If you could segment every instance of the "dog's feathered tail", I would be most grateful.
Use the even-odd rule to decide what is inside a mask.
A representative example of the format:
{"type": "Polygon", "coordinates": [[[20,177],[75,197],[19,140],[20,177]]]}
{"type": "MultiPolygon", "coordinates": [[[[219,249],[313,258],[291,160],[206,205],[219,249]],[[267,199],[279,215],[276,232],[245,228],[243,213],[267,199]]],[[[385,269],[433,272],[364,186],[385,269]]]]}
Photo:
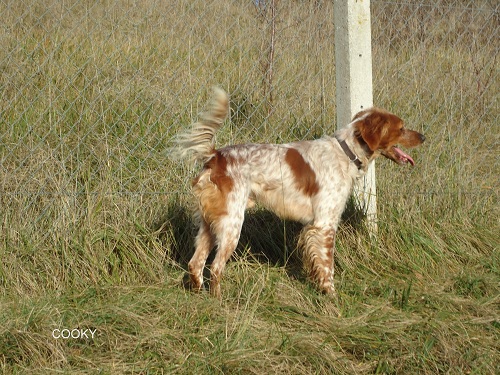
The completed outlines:
{"type": "Polygon", "coordinates": [[[222,89],[215,87],[212,98],[209,103],[207,111],[201,114],[199,121],[193,124],[190,130],[179,134],[176,140],[177,146],[174,153],[177,157],[187,159],[193,162],[198,161],[205,163],[214,155],[215,147],[214,136],[216,131],[220,128],[228,114],[229,106],[229,99],[227,93],[222,89]]]}

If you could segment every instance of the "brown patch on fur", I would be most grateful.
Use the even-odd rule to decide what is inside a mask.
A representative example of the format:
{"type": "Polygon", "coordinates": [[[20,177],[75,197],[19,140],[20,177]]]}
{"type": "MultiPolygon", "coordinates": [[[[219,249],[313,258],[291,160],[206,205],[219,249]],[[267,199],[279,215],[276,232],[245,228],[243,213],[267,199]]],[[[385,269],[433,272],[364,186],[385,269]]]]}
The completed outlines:
{"type": "Polygon", "coordinates": [[[206,168],[211,169],[211,173],[210,178],[212,182],[218,186],[222,193],[226,194],[232,190],[234,182],[233,182],[232,178],[227,175],[227,158],[222,155],[219,151],[216,151],[215,156],[206,163],[206,168]]]}
{"type": "Polygon", "coordinates": [[[302,192],[308,196],[312,196],[316,194],[319,190],[318,184],[316,180],[316,175],[309,164],[305,161],[301,154],[294,148],[289,148],[286,153],[285,158],[286,163],[289,165],[295,178],[295,182],[297,186],[302,192]]]}
{"type": "Polygon", "coordinates": [[[234,181],[227,174],[227,159],[219,151],[215,151],[214,156],[206,163],[204,168],[200,175],[193,180],[193,192],[199,199],[200,210],[207,223],[212,224],[218,220],[221,216],[227,215],[227,195],[233,189],[234,181]]]}
{"type": "Polygon", "coordinates": [[[325,236],[324,243],[324,247],[329,249],[333,249],[335,240],[335,231],[336,230],[332,229],[328,231],[326,231],[325,236]]]}

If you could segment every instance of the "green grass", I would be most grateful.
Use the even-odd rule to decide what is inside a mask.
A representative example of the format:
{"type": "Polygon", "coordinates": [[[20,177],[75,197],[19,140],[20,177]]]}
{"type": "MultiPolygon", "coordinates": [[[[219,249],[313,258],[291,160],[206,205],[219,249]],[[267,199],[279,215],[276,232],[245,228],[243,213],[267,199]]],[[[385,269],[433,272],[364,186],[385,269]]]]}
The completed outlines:
{"type": "Polygon", "coordinates": [[[52,293],[48,295],[14,300],[2,304],[3,329],[0,342],[3,368],[9,372],[29,368],[48,368],[65,371],[143,372],[218,373],[226,372],[361,373],[436,373],[440,372],[465,373],[495,373],[498,345],[498,317],[494,308],[498,301],[495,276],[484,274],[479,282],[472,276],[429,278],[414,276],[395,278],[388,275],[350,279],[345,271],[339,286],[339,300],[330,300],[321,296],[302,282],[290,278],[283,269],[239,259],[228,266],[225,293],[222,303],[204,293],[193,295],[179,287],[182,271],[174,267],[165,267],[164,272],[169,274],[168,281],[139,285],[91,287],[79,292],[52,293]],[[85,340],[56,340],[51,337],[53,328],[78,327],[97,330],[97,337],[85,340]]]}
{"type": "Polygon", "coordinates": [[[348,209],[336,240],[336,299],[321,295],[306,281],[296,244],[301,225],[283,221],[259,209],[248,214],[237,253],[229,263],[222,284],[222,301],[184,290],[185,268],[193,249],[194,228],[188,189],[194,171],[169,159],[172,135],[195,119],[215,83],[231,92],[232,117],[217,136],[217,145],[240,142],[279,142],[331,134],[335,128],[334,35],[332,2],[278,2],[273,104],[263,97],[263,72],[269,44],[269,19],[257,13],[251,2],[195,1],[118,4],[79,0],[74,3],[34,0],[25,4],[0,5],[5,29],[0,45],[5,53],[0,62],[0,367],[2,373],[160,373],[489,374],[500,373],[498,174],[498,71],[495,62],[498,27],[488,2],[437,2],[435,7],[373,1],[374,102],[400,115],[413,128],[428,136],[425,145],[410,152],[418,164],[413,168],[400,168],[384,159],[377,163],[379,235],[372,237],[348,209]],[[95,339],[53,339],[53,329],[96,329],[95,339]]]}

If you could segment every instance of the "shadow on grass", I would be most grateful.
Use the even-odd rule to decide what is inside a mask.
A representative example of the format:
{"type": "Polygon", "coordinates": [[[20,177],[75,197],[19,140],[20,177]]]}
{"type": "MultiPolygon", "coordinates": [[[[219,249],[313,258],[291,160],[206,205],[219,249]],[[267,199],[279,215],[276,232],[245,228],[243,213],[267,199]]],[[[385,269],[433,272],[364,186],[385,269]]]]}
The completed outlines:
{"type": "MultiPolygon", "coordinates": [[[[301,253],[297,248],[297,244],[303,225],[299,223],[280,219],[272,213],[263,209],[246,211],[245,220],[236,252],[236,256],[244,256],[256,262],[269,264],[280,267],[284,267],[289,276],[302,281],[306,280],[301,257],[301,253]]],[[[167,256],[180,265],[186,272],[184,279],[184,286],[188,287],[187,265],[194,252],[194,241],[198,229],[190,209],[178,201],[172,201],[167,208],[165,214],[153,225],[153,229],[158,235],[159,240],[167,250],[167,256]]],[[[350,201],[342,217],[342,227],[347,226],[355,231],[362,230],[363,215],[356,210],[354,204],[350,201]]],[[[209,279],[209,266],[212,262],[216,253],[213,249],[208,257],[204,275],[205,281],[209,279]]]]}

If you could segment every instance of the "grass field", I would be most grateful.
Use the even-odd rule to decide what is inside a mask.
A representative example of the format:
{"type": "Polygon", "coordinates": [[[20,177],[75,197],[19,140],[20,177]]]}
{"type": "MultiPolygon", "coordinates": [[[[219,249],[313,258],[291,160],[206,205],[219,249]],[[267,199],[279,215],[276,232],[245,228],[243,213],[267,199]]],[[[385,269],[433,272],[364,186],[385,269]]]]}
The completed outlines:
{"type": "Polygon", "coordinates": [[[377,162],[379,233],[374,239],[348,210],[336,240],[336,299],[321,295],[305,280],[296,243],[301,227],[258,209],[248,215],[236,256],[229,263],[222,286],[221,302],[204,293],[194,294],[184,289],[185,266],[192,252],[194,227],[190,212],[189,181],[194,172],[168,158],[172,135],[195,119],[215,83],[231,92],[232,117],[218,135],[218,145],[230,142],[277,142],[328,135],[335,129],[335,84],[333,6],[330,1],[277,1],[272,81],[269,77],[271,24],[269,9],[258,12],[251,1],[116,2],[31,0],[0,3],[3,33],[0,39],[0,168],[0,370],[4,373],[162,373],[201,374],[235,373],[336,374],[500,374],[500,302],[499,211],[498,10],[488,1],[389,2],[373,1],[374,102],[402,116],[410,127],[427,135],[426,144],[411,152],[418,165],[402,169],[386,160],[377,162]],[[54,338],[63,331],[74,338],[54,338]]]}

